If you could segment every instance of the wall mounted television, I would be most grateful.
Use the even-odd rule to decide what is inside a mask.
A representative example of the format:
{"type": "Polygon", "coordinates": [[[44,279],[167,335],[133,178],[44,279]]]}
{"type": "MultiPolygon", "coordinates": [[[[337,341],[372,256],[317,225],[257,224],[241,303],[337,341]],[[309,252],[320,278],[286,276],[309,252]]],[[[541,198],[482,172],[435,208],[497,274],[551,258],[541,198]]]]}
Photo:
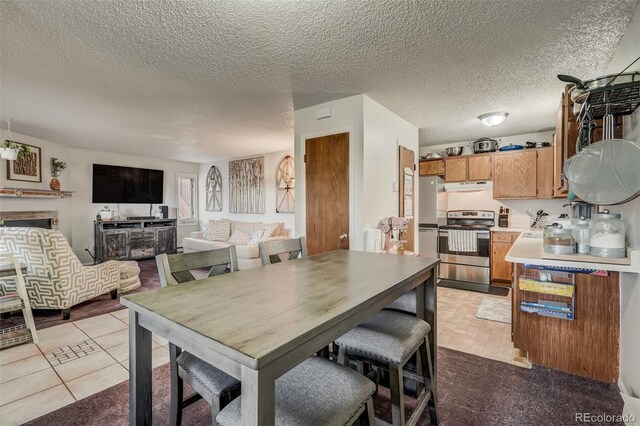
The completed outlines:
{"type": "Polygon", "coordinates": [[[127,167],[97,164],[93,164],[92,197],[92,203],[99,203],[138,204],[159,204],[163,203],[163,194],[164,170],[159,170],[127,167]]]}

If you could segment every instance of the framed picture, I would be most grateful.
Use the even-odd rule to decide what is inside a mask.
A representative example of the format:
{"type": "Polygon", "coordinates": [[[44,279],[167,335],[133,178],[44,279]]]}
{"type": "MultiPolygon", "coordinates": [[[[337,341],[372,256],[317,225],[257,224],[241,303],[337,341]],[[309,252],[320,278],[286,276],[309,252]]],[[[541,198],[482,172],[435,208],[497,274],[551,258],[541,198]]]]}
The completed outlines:
{"type": "Polygon", "coordinates": [[[14,161],[7,160],[7,179],[10,180],[41,183],[42,179],[41,148],[25,144],[21,144],[30,148],[31,152],[27,153],[21,158],[14,161]]]}
{"type": "Polygon", "coordinates": [[[239,160],[229,161],[229,213],[240,213],[265,214],[265,187],[264,156],[239,160]]]}

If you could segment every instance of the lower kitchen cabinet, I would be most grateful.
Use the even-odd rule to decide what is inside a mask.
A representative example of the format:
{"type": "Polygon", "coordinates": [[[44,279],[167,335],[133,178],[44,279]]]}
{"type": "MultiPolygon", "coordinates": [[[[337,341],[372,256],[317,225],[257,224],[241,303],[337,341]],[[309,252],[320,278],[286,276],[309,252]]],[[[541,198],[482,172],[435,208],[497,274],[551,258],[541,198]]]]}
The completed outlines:
{"type": "Polygon", "coordinates": [[[512,275],[512,263],[506,261],[505,257],[509,251],[513,243],[518,238],[519,233],[510,232],[492,231],[491,234],[491,280],[493,284],[506,287],[511,287],[512,275]]]}

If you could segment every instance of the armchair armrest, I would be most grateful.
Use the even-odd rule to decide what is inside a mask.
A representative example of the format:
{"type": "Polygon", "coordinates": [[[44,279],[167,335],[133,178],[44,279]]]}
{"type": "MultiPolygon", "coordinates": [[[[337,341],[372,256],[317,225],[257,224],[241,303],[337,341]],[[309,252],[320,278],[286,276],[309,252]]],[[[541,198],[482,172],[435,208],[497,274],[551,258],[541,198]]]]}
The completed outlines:
{"type": "Polygon", "coordinates": [[[205,232],[201,231],[190,232],[190,237],[196,239],[204,239],[204,233],[205,232]]]}

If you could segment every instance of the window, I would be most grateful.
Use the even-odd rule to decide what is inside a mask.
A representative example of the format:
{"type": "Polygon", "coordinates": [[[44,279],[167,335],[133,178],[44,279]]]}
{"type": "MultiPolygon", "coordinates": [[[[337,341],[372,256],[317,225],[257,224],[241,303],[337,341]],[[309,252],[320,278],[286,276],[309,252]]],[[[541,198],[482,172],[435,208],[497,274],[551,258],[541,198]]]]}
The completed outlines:
{"type": "Polygon", "coordinates": [[[295,193],[295,184],[294,161],[293,157],[291,155],[287,155],[279,162],[276,173],[276,213],[294,213],[295,193]]]}
{"type": "Polygon", "coordinates": [[[222,211],[222,178],[219,169],[215,166],[211,166],[207,175],[206,188],[206,211],[222,211]]]}
{"type": "Polygon", "coordinates": [[[197,199],[197,175],[193,174],[183,174],[179,173],[177,176],[177,195],[178,205],[177,209],[178,223],[182,225],[190,225],[197,224],[197,210],[198,206],[197,199]]]}

